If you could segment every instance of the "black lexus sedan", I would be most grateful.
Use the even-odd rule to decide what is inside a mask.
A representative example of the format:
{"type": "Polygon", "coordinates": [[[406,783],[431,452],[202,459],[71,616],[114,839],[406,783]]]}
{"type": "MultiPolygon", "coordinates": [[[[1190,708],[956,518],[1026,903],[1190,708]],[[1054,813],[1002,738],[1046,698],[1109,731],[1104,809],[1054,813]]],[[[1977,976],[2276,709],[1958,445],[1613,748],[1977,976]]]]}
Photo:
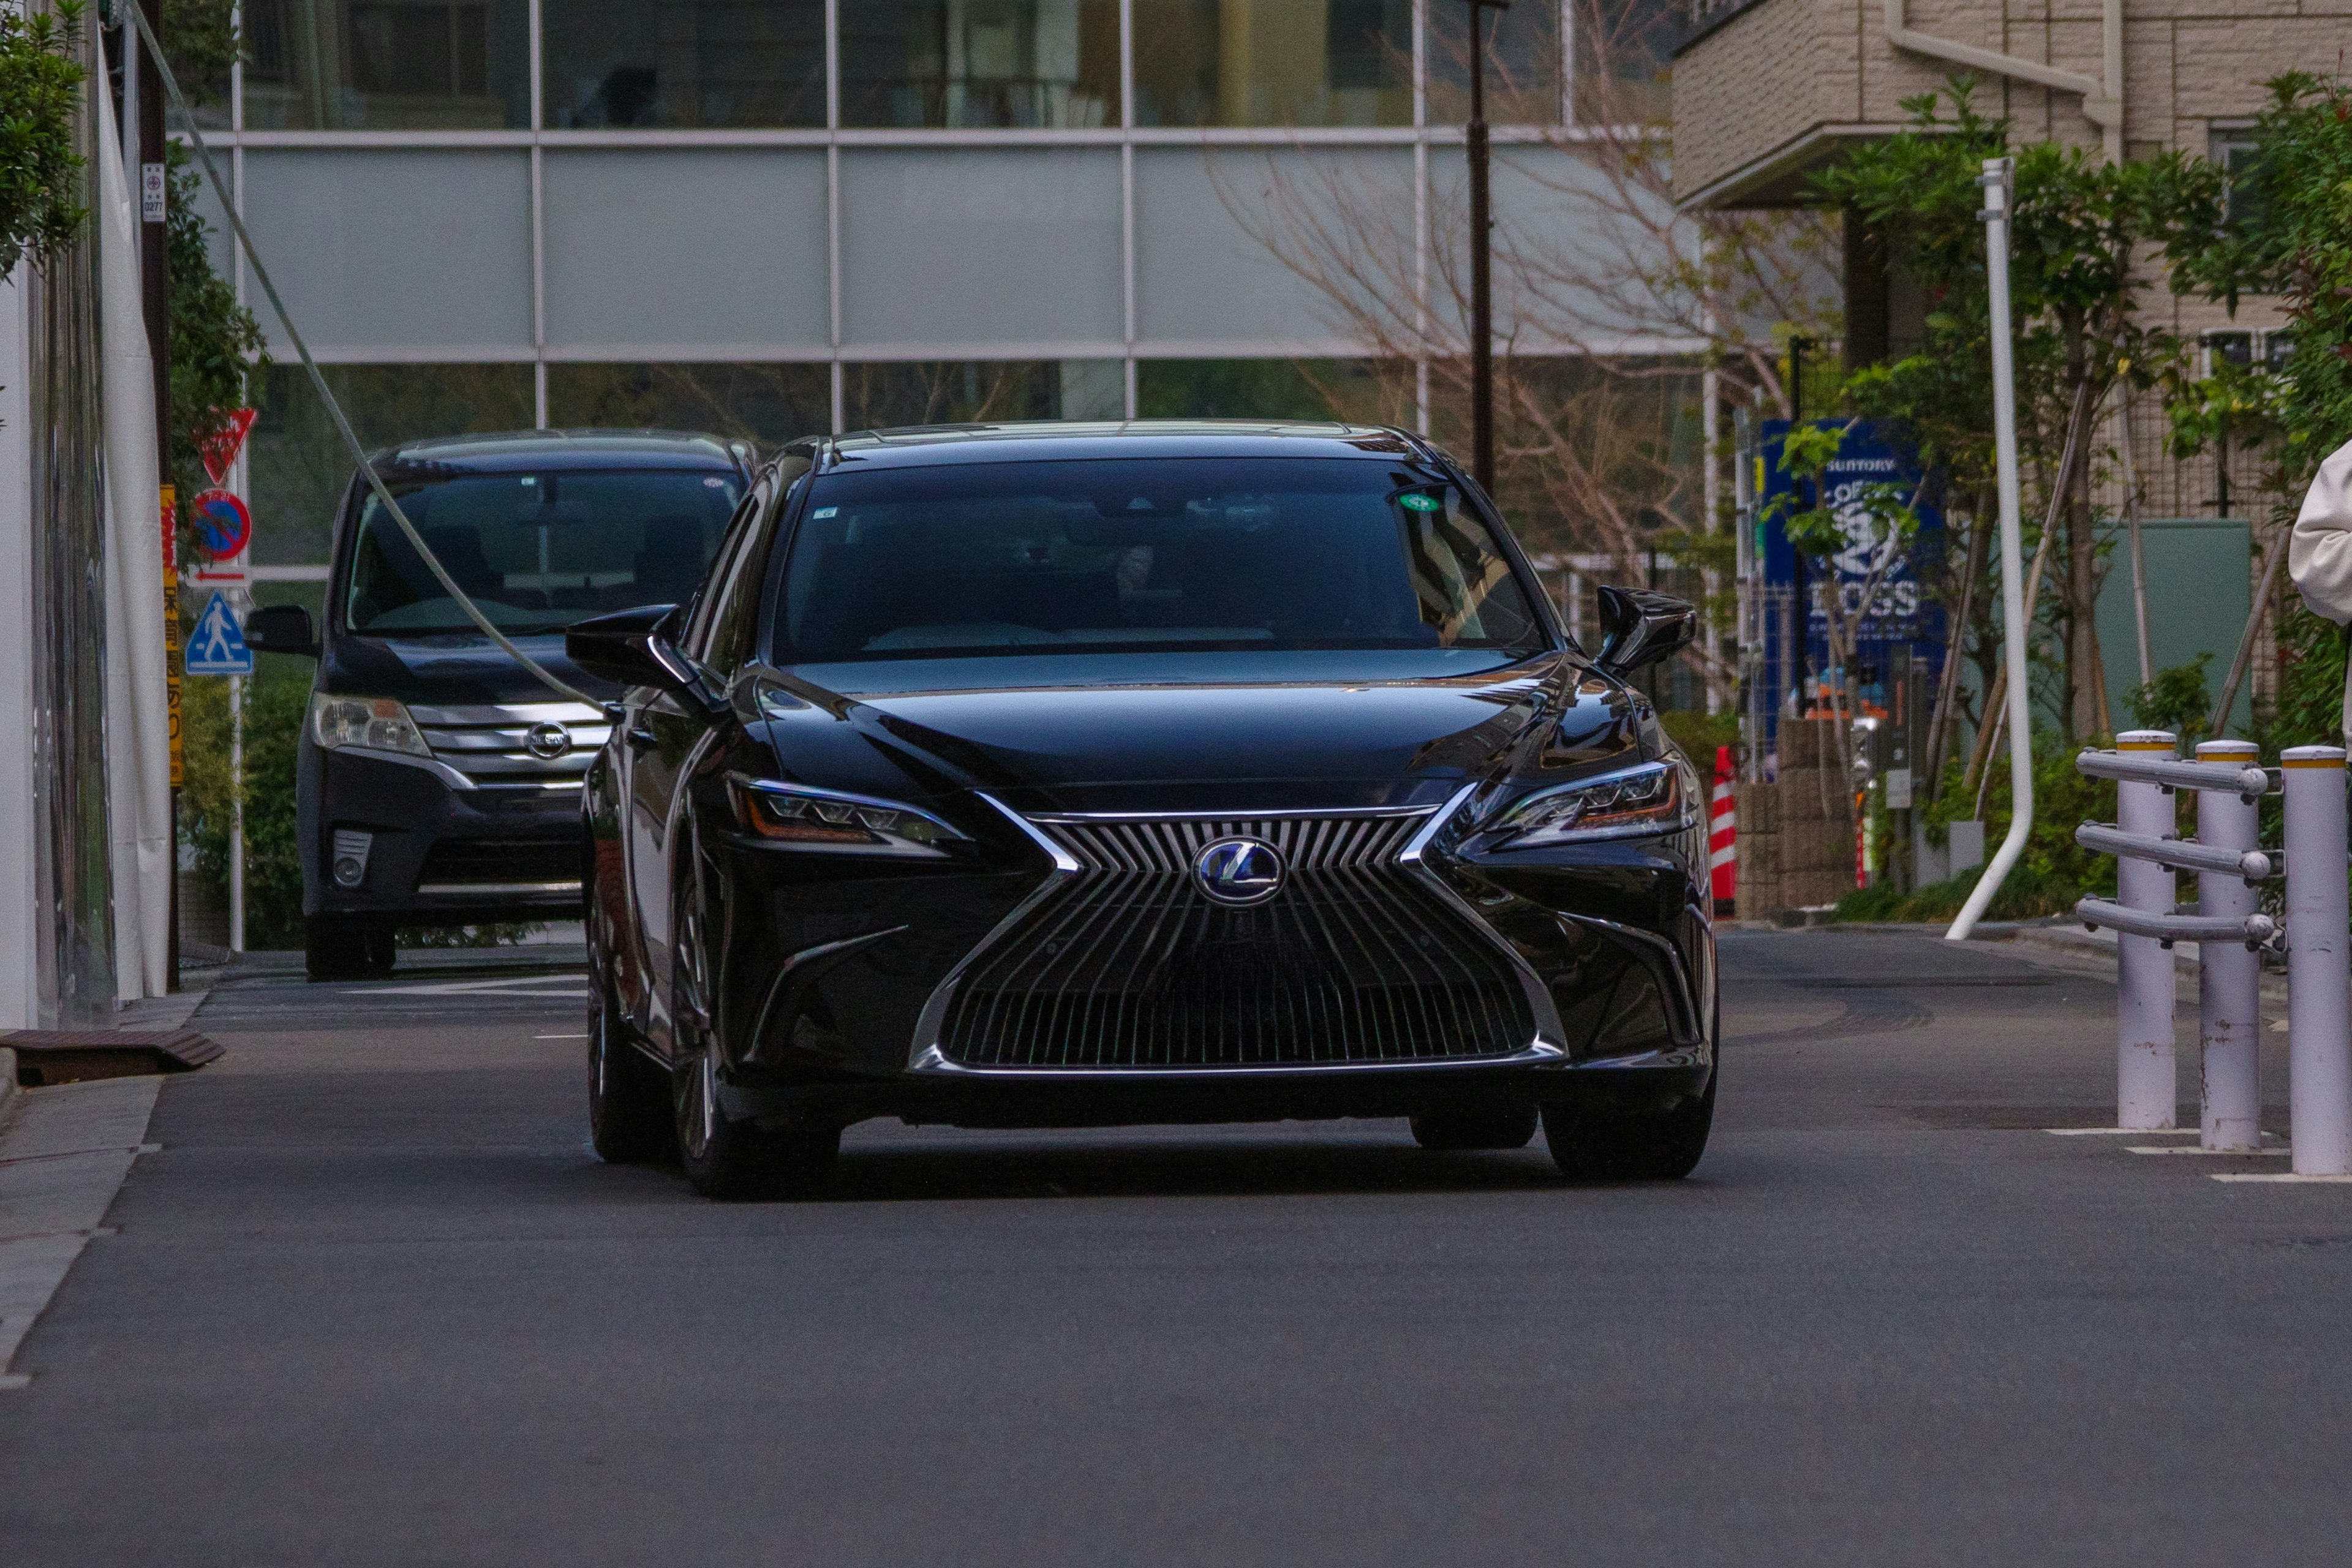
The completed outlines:
{"type": "Polygon", "coordinates": [[[696,1187],[714,1196],[809,1190],[833,1162],[845,1126],[870,1117],[989,1127],[1404,1116],[1422,1144],[1448,1150],[1521,1147],[1541,1125],[1559,1165],[1577,1177],[1680,1178],[1701,1158],[1716,1099],[1716,973],[1698,780],[1626,675],[1688,643],[1691,608],[1643,591],[1603,590],[1607,640],[1590,655],[1567,637],[1492,503],[1442,451],[1399,429],[1333,425],[1136,424],[920,427],[802,441],[757,478],[692,599],[583,621],[566,638],[572,661],[629,689],[583,788],[593,1138],[607,1160],[678,1156],[696,1187]]]}

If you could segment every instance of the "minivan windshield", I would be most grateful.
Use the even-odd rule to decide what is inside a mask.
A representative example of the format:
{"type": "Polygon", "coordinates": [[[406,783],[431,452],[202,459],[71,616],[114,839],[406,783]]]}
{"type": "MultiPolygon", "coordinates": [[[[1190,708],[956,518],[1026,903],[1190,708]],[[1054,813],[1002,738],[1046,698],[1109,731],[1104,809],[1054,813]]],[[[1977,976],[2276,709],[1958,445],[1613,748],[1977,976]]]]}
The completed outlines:
{"type": "Polygon", "coordinates": [[[1489,528],[1441,471],[1397,461],[1310,458],[1187,458],[1012,462],[837,472],[815,479],[789,554],[775,656],[779,663],[1118,650],[1489,648],[1535,652],[1546,634],[1489,528]]]}
{"type": "MultiPolygon", "coordinates": [[[[698,469],[636,469],[390,478],[387,484],[432,553],[493,624],[511,634],[554,631],[597,614],[647,605],[684,602],[697,588],[742,489],[737,475],[698,469]]],[[[376,495],[365,496],[348,585],[346,629],[394,637],[474,632],[474,624],[428,570],[376,495]]]]}

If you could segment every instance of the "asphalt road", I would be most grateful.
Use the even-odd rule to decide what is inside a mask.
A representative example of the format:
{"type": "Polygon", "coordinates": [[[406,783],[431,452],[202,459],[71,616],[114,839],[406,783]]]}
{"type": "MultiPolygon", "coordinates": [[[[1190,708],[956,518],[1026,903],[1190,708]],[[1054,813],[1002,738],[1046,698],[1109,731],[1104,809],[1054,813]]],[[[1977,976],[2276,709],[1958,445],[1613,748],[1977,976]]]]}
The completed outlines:
{"type": "Polygon", "coordinates": [[[834,1202],[715,1206],[666,1172],[602,1167],[584,1147],[576,978],[437,970],[362,988],[258,977],[216,990],[196,1021],[231,1048],[213,1068],[167,1083],[128,1186],[16,1361],[31,1385],[0,1395],[0,1563],[44,1564],[1164,1563],[2133,1563],[2341,1561],[2352,1522],[2352,1188],[2221,1184],[2209,1160],[2131,1156],[2117,1141],[2039,1131],[2112,1119],[2111,985],[1987,947],[1955,952],[1910,935],[1738,933],[1726,941],[1729,1047],[1715,1145],[1695,1178],[1675,1185],[1570,1186],[1541,1153],[1431,1155],[1394,1123],[1033,1134],[859,1128],[834,1202]]]}

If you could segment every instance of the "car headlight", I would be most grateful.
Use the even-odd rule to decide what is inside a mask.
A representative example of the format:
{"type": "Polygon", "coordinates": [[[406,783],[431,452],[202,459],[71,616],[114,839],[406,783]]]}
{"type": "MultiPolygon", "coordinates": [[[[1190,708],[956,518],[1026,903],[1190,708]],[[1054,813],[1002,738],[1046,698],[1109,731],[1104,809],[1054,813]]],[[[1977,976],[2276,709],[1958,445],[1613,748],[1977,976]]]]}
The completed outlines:
{"type": "Polygon", "coordinates": [[[965,841],[969,837],[933,815],[905,804],[802,785],[730,775],[728,782],[738,822],[752,836],[777,847],[814,851],[911,856],[940,856],[948,842],[965,841]]]}
{"type": "Polygon", "coordinates": [[[323,748],[357,747],[430,757],[431,750],[403,703],[392,699],[341,697],[313,694],[310,710],[312,733],[317,744],[323,748]]]}
{"type": "Polygon", "coordinates": [[[1669,761],[1645,764],[1573,784],[1538,791],[1514,804],[1494,824],[1493,830],[1502,836],[1501,847],[1523,847],[1652,835],[1688,826],[1681,768],[1669,761]]]}

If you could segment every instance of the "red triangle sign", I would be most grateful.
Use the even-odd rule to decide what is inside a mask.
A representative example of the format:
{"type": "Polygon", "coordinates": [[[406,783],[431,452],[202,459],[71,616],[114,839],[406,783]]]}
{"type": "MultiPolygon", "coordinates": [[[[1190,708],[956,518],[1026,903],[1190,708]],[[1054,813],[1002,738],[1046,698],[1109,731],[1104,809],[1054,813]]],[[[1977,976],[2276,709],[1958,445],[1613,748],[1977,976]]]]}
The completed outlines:
{"type": "Polygon", "coordinates": [[[198,435],[198,444],[205,468],[215,485],[226,484],[230,470],[256,418],[256,410],[248,407],[221,414],[221,423],[213,430],[198,435]]]}

